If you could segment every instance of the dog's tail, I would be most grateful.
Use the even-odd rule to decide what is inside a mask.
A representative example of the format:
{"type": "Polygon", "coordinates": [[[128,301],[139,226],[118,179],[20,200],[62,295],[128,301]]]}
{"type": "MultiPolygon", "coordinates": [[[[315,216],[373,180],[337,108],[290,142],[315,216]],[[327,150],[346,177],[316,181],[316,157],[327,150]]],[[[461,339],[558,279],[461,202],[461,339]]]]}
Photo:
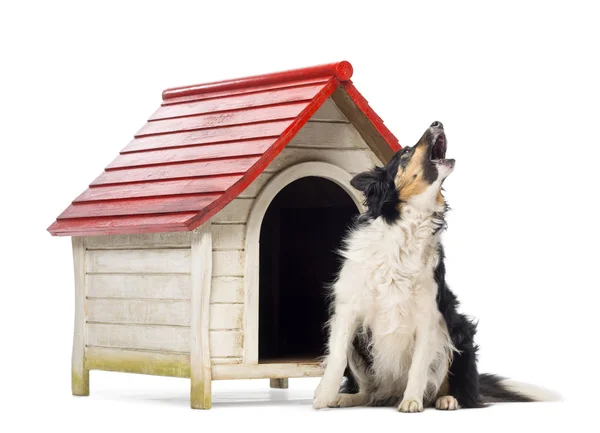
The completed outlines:
{"type": "Polygon", "coordinates": [[[479,379],[480,394],[482,402],[485,404],[491,403],[512,402],[546,402],[561,401],[562,397],[558,394],[550,390],[537,386],[515,381],[491,374],[480,374],[479,379]]]}

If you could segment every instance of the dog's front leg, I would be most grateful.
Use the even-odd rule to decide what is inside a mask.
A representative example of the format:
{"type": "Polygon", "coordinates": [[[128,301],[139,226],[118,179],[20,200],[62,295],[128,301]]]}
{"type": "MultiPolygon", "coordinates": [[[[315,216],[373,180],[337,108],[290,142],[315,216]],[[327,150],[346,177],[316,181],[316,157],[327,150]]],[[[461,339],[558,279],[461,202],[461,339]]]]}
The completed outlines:
{"type": "Polygon", "coordinates": [[[329,351],[324,373],[319,385],[316,390],[313,402],[313,408],[318,409],[335,406],[339,390],[345,369],[347,365],[347,351],[356,328],[356,315],[351,306],[343,305],[336,306],[336,310],[331,320],[330,332],[328,342],[329,351]]]}
{"type": "Polygon", "coordinates": [[[402,401],[397,409],[402,412],[423,412],[423,399],[428,379],[428,372],[430,364],[432,360],[432,352],[430,346],[431,329],[427,324],[422,324],[416,328],[415,343],[411,364],[408,375],[408,380],[402,401]]]}

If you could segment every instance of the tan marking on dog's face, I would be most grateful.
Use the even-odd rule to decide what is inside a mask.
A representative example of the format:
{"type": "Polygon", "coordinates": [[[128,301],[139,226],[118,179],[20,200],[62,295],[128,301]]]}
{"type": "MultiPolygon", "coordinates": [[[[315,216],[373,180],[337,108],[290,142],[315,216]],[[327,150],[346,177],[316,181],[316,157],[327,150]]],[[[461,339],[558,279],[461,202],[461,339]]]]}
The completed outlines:
{"type": "Polygon", "coordinates": [[[428,159],[427,148],[425,141],[422,138],[416,146],[408,163],[404,168],[400,163],[395,179],[395,185],[399,193],[399,198],[401,202],[406,202],[411,198],[423,193],[430,185],[423,177],[423,162],[428,159]]]}

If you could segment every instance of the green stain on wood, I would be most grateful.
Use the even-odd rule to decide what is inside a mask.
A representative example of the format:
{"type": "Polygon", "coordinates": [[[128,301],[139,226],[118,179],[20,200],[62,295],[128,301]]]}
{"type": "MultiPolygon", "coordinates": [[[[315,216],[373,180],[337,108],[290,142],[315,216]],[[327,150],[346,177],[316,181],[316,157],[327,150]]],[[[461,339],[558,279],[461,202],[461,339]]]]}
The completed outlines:
{"type": "Polygon", "coordinates": [[[138,353],[131,351],[122,353],[112,354],[104,353],[101,355],[86,358],[86,368],[93,370],[100,370],[153,375],[175,377],[190,378],[190,368],[189,355],[184,355],[180,354],[174,355],[138,353]]]}
{"type": "Polygon", "coordinates": [[[204,382],[194,382],[192,379],[191,392],[191,398],[190,402],[191,408],[196,409],[211,409],[211,397],[210,392],[206,392],[205,386],[204,382]]]}
{"type": "Polygon", "coordinates": [[[76,396],[89,396],[89,370],[83,370],[83,374],[80,374],[74,370],[72,370],[71,384],[72,388],[72,394],[76,396]]]}

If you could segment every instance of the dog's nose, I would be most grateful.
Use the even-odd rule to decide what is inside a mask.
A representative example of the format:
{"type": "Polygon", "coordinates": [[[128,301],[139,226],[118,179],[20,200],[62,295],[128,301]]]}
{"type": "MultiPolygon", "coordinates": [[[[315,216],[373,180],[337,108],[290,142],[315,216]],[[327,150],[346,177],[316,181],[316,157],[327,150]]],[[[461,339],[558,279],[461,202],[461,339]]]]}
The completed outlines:
{"type": "Polygon", "coordinates": [[[437,128],[442,129],[444,128],[442,123],[438,121],[434,121],[431,125],[432,128],[437,128]]]}

